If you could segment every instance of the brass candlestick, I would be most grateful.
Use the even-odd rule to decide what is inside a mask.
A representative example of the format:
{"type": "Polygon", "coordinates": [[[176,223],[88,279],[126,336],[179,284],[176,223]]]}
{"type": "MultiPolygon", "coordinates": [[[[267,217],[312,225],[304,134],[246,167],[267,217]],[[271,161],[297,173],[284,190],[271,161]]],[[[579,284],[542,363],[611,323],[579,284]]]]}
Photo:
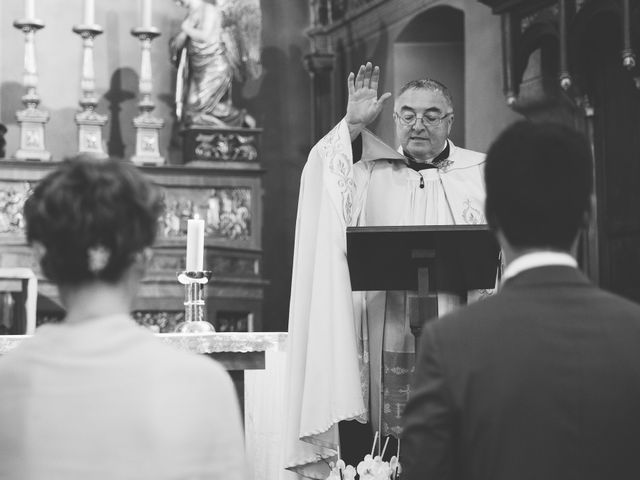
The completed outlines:
{"type": "Polygon", "coordinates": [[[79,103],[82,110],[75,115],[75,121],[79,128],[78,132],[79,152],[84,153],[91,153],[99,157],[107,157],[102,145],[102,128],[107,122],[107,115],[100,114],[95,110],[98,104],[98,100],[95,90],[94,56],[93,57],[94,38],[103,33],[103,29],[97,24],[90,25],[77,25],[73,27],[73,32],[81,36],[83,43],[83,56],[81,86],[81,98],[79,103]]]}
{"type": "Polygon", "coordinates": [[[35,50],[35,34],[39,29],[44,28],[44,23],[38,19],[28,18],[14,21],[14,27],[21,30],[25,35],[24,69],[23,82],[26,92],[22,99],[25,109],[16,112],[17,119],[20,126],[20,147],[14,156],[20,160],[34,160],[47,161],[51,160],[51,154],[45,149],[44,126],[49,119],[49,113],[39,108],[40,98],[37,91],[38,78],[37,74],[35,50]]]}
{"type": "Polygon", "coordinates": [[[131,34],[140,40],[141,48],[141,62],[139,88],[141,98],[138,106],[140,113],[133,121],[136,131],[136,152],[132,159],[133,163],[139,165],[164,165],[164,158],[160,155],[159,146],[159,130],[164,126],[164,120],[152,114],[155,105],[151,97],[152,91],[152,73],[150,49],[152,40],[161,34],[156,27],[149,26],[147,27],[139,27],[132,29],[131,34]]]}
{"type": "Polygon", "coordinates": [[[185,299],[184,303],[185,309],[185,317],[184,321],[178,324],[174,330],[178,333],[210,333],[215,332],[214,326],[206,320],[205,289],[212,275],[212,271],[183,271],[178,274],[178,281],[185,286],[185,299]]]}

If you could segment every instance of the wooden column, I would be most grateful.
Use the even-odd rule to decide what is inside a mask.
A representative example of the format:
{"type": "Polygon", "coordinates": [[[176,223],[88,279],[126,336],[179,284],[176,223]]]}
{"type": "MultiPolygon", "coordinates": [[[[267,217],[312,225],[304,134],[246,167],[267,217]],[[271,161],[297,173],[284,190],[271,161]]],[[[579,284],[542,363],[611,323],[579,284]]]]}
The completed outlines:
{"type": "Polygon", "coordinates": [[[304,65],[310,75],[311,81],[311,143],[314,144],[328,132],[332,126],[333,121],[331,93],[331,75],[334,67],[335,59],[335,54],[331,52],[322,52],[316,51],[308,54],[304,58],[304,65]]]}

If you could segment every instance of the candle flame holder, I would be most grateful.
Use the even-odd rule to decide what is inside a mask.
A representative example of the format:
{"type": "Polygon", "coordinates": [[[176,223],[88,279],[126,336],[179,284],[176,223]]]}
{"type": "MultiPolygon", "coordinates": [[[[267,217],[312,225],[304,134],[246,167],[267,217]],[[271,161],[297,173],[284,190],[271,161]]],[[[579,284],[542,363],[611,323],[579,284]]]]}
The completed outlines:
{"type": "Polygon", "coordinates": [[[185,316],[184,321],[179,323],[175,328],[175,332],[180,333],[211,333],[215,332],[214,326],[206,320],[205,289],[212,275],[212,271],[183,271],[178,274],[178,280],[185,288],[185,316]]]}
{"type": "Polygon", "coordinates": [[[151,97],[152,91],[152,81],[151,42],[160,35],[160,31],[155,27],[150,26],[133,28],[130,33],[141,41],[141,62],[139,88],[141,99],[138,105],[140,114],[133,119],[134,126],[136,130],[136,149],[135,154],[132,158],[132,162],[138,165],[164,165],[164,158],[160,155],[159,144],[159,131],[164,125],[164,120],[152,114],[155,105],[151,97]]]}
{"type": "Polygon", "coordinates": [[[51,161],[51,155],[45,148],[45,125],[49,119],[49,113],[39,108],[40,98],[37,92],[38,79],[35,50],[35,33],[44,27],[44,23],[40,20],[32,18],[27,18],[14,21],[13,26],[22,31],[25,35],[24,67],[23,82],[26,92],[22,99],[25,109],[15,112],[20,128],[20,148],[15,154],[15,158],[22,160],[30,160],[51,161]]]}
{"type": "Polygon", "coordinates": [[[96,23],[76,25],[71,29],[82,38],[83,48],[81,85],[81,96],[79,103],[81,110],[75,114],[75,121],[78,126],[78,148],[80,153],[90,153],[99,158],[108,158],[103,148],[102,135],[102,128],[108,120],[108,116],[101,114],[96,111],[99,101],[95,89],[94,52],[94,39],[103,33],[103,28],[96,23]]]}

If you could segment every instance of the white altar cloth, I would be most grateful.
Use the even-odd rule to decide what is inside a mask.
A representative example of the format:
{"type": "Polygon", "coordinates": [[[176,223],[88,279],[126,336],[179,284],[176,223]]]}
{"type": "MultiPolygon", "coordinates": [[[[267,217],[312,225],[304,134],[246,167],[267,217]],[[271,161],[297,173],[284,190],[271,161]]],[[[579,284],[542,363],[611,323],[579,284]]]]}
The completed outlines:
{"type": "MultiPolygon", "coordinates": [[[[282,332],[225,332],[223,333],[190,334],[176,333],[156,334],[156,336],[164,342],[175,346],[183,350],[187,350],[200,354],[230,352],[244,353],[270,351],[283,351],[285,347],[287,334],[282,332]]],[[[4,354],[13,349],[23,341],[29,339],[32,335],[0,335],[0,355],[4,354]]]]}

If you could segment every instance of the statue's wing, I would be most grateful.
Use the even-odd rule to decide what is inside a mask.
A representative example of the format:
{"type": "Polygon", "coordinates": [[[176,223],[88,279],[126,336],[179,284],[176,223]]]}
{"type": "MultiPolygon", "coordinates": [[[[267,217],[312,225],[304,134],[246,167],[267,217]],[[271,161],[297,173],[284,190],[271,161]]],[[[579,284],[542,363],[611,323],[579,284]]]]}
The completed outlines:
{"type": "Polygon", "coordinates": [[[238,36],[236,26],[233,24],[229,24],[224,27],[222,35],[222,41],[224,42],[226,50],[226,56],[233,70],[234,77],[239,80],[243,79],[241,46],[238,36]]]}
{"type": "Polygon", "coordinates": [[[262,72],[260,60],[261,48],[261,27],[262,19],[260,5],[260,0],[226,0],[219,3],[225,15],[225,32],[227,36],[225,40],[229,42],[227,46],[228,55],[240,78],[257,78],[262,72]]]}

